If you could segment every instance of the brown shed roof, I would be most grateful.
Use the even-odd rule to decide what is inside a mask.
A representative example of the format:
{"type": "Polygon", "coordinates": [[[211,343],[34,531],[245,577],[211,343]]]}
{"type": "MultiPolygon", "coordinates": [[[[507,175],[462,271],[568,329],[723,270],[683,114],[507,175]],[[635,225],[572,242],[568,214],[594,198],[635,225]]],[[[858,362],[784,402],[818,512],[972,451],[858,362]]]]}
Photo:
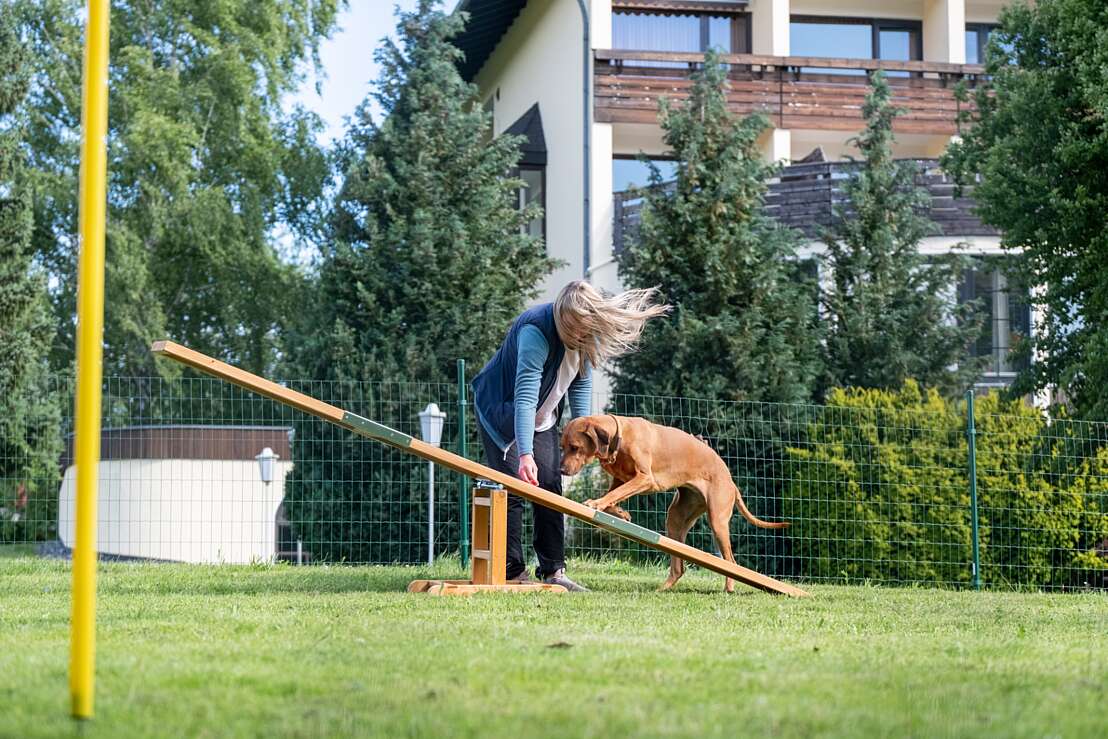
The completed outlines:
{"type": "MultiPolygon", "coordinates": [[[[150,459],[188,459],[252,461],[263,448],[268,447],[283,460],[291,459],[291,427],[273,426],[154,425],[102,429],[101,435],[101,460],[150,459]]],[[[71,433],[67,437],[62,462],[63,470],[72,464],[74,439],[71,433]]]]}

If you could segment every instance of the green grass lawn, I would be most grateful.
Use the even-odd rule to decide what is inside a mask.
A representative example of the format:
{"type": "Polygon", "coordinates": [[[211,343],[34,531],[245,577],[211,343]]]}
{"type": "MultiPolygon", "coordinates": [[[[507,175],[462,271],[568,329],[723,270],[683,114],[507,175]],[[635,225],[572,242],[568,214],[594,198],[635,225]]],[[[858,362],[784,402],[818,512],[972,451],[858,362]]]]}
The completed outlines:
{"type": "MultiPolygon", "coordinates": [[[[924,589],[813,586],[810,599],[789,600],[744,589],[727,597],[719,577],[692,572],[673,593],[655,593],[663,569],[579,562],[570,571],[595,590],[581,595],[486,595],[465,599],[407,595],[402,588],[426,568],[309,568],[103,564],[100,570],[97,717],[78,732],[67,715],[69,563],[23,558],[0,559],[0,737],[256,736],[261,737],[403,736],[560,737],[684,736],[1103,737],[1108,726],[1108,597],[1102,594],[975,593],[924,589]]],[[[458,575],[444,562],[436,576],[458,575]]]]}
{"type": "Polygon", "coordinates": [[[22,557],[30,557],[35,555],[35,546],[31,544],[0,544],[0,559],[22,557]]]}

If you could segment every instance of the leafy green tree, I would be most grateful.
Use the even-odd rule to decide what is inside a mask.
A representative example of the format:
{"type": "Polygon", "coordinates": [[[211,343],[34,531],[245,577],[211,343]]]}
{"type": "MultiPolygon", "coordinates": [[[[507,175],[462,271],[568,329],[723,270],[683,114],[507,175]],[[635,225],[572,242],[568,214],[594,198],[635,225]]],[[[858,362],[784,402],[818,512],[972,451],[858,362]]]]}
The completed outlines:
{"type": "Polygon", "coordinates": [[[826,381],[828,386],[897,389],[909,378],[951,394],[966,390],[978,376],[982,364],[967,355],[980,330],[980,321],[972,315],[974,305],[956,305],[956,286],[964,261],[952,255],[927,258],[918,251],[921,240],[935,231],[935,225],[922,211],[930,202],[929,193],[915,182],[918,166],[912,161],[893,160],[893,121],[902,111],[892,105],[890,89],[882,71],[874,75],[863,109],[867,127],[854,141],[862,156],[861,166],[844,185],[846,201],[836,207],[834,224],[820,235],[827,248],[823,261],[831,278],[821,300],[828,319],[826,342],[826,381]]]}
{"type": "MultiPolygon", "coordinates": [[[[151,340],[165,335],[237,364],[263,371],[275,365],[278,334],[298,300],[298,274],[280,258],[274,235],[281,226],[299,234],[328,175],[313,134],[320,122],[307,113],[283,114],[280,99],[297,86],[321,39],[331,32],[340,0],[295,3],[272,0],[179,0],[144,2],[112,2],[109,116],[109,154],[105,373],[145,377],[174,371],[169,363],[155,364],[147,351],[151,340]]],[[[50,273],[57,334],[52,361],[57,370],[70,367],[74,332],[77,191],[83,4],[77,0],[14,0],[12,11],[31,56],[32,70],[27,141],[30,158],[24,181],[35,199],[34,250],[50,273]]]]}
{"type": "Polygon", "coordinates": [[[663,99],[659,116],[665,142],[677,164],[675,182],[665,186],[660,169],[651,164],[651,185],[645,192],[640,237],[620,255],[619,272],[628,287],[657,287],[674,308],[671,318],[650,322],[639,350],[618,360],[615,384],[617,393],[683,396],[727,400],[801,402],[810,399],[819,364],[814,288],[800,279],[796,254],[799,237],[762,214],[768,179],[775,168],[762,162],[757,139],[769,124],[759,115],[737,120],[726,108],[727,73],[715,53],[709,53],[702,68],[693,73],[689,101],[678,107],[663,99]]]}
{"type": "MultiPolygon", "coordinates": [[[[310,310],[293,343],[295,374],[328,381],[327,389],[381,421],[410,429],[423,403],[442,400],[436,393],[454,380],[457,357],[479,366],[493,354],[510,322],[552,267],[541,242],[527,234],[525,226],[537,213],[511,205],[521,182],[505,175],[518,163],[520,138],[503,136],[490,140],[490,116],[475,102],[477,89],[460,78],[456,65],[461,54],[450,40],[463,29],[464,15],[442,13],[436,0],[422,0],[413,12],[399,14],[397,41],[386,40],[375,55],[382,71],[373,96],[385,116],[379,123],[372,120],[367,103],[358,110],[339,156],[345,177],[333,210],[330,244],[323,253],[310,310]],[[421,385],[401,385],[416,378],[421,385]]],[[[390,514],[384,497],[417,498],[426,487],[420,480],[425,466],[306,423],[296,436],[297,469],[287,488],[290,518],[317,557],[366,561],[410,560],[420,556],[423,538],[418,517],[390,514]],[[372,542],[405,542],[397,547],[372,542]]]]}
{"type": "Polygon", "coordinates": [[[12,23],[7,0],[0,0],[0,542],[38,540],[54,532],[60,446],[58,400],[49,384],[46,358],[53,332],[43,273],[32,265],[31,241],[32,219],[30,197],[16,185],[17,173],[22,164],[21,140],[25,122],[15,113],[26,92],[30,76],[27,54],[12,23]]]}
{"type": "Polygon", "coordinates": [[[975,95],[976,115],[960,141],[949,148],[944,164],[964,182],[975,182],[974,195],[982,219],[1001,230],[1003,246],[1011,250],[1022,281],[1032,286],[1031,301],[1041,314],[1042,324],[1020,347],[1021,359],[1033,359],[1017,379],[1012,391],[1022,393],[1053,387],[1060,388],[1077,413],[1091,418],[1108,419],[1108,321],[1108,160],[1108,6],[1095,0],[1044,0],[1033,5],[1019,3],[1006,7],[988,48],[985,62],[992,84],[975,95]]]}
{"type": "MultiPolygon", "coordinates": [[[[665,142],[676,162],[676,181],[664,185],[660,170],[654,166],[645,196],[639,239],[620,255],[619,272],[628,287],[657,287],[674,309],[670,317],[649,323],[638,351],[619,359],[615,372],[613,412],[645,416],[704,436],[725,459],[743,461],[733,469],[752,509],[763,518],[775,516],[784,454],[783,440],[793,427],[773,403],[800,403],[810,400],[820,369],[815,285],[805,277],[797,259],[798,236],[762,214],[768,179],[775,169],[763,162],[757,140],[768,124],[760,115],[738,119],[726,109],[727,73],[715,53],[709,53],[702,68],[693,73],[689,99],[680,107],[663,100],[659,114],[665,142]]],[[[740,558],[760,556],[777,545],[777,537],[760,530],[754,534],[746,527],[735,551],[740,558]]],[[[638,504],[637,521],[659,527],[669,496],[645,496],[638,504]]]]}

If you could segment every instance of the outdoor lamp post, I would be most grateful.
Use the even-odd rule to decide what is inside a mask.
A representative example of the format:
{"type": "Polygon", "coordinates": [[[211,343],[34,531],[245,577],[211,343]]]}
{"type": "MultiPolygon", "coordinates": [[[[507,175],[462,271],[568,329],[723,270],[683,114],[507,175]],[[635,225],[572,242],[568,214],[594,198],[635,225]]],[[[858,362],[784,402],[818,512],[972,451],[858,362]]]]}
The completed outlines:
{"type": "Polygon", "coordinates": [[[276,455],[271,448],[266,447],[254,458],[258,461],[260,478],[264,484],[268,485],[272,482],[274,474],[275,462],[279,459],[279,455],[276,455]]]}
{"type": "MultiPolygon", "coordinates": [[[[435,403],[430,403],[419,414],[421,439],[432,446],[439,447],[445,422],[446,416],[435,403]]],[[[428,462],[428,565],[433,564],[434,556],[434,466],[433,462],[428,462]]]]}

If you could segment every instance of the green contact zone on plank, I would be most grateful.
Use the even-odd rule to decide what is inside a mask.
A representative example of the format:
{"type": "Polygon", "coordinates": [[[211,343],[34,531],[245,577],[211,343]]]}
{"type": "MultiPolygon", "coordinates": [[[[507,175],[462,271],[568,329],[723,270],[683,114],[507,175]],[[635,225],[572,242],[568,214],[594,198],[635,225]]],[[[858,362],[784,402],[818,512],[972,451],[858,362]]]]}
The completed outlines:
{"type": "Polygon", "coordinates": [[[343,424],[370,437],[401,448],[410,446],[412,437],[389,427],[349,412],[345,412],[343,418],[343,424]]]}
{"type": "Polygon", "coordinates": [[[592,520],[598,525],[643,543],[656,544],[661,540],[661,534],[601,511],[597,511],[592,520]]]}

